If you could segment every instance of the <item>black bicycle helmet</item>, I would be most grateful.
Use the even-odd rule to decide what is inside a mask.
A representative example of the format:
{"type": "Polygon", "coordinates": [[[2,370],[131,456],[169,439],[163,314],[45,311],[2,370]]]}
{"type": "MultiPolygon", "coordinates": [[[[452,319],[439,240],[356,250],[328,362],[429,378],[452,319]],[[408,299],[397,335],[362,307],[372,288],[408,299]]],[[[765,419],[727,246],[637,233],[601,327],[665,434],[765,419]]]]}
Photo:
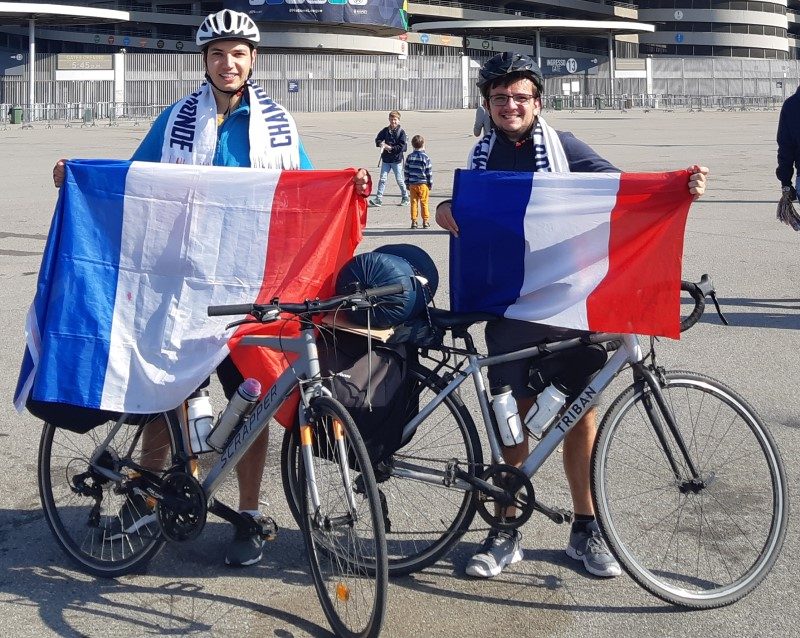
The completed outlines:
{"type": "Polygon", "coordinates": [[[477,84],[482,94],[486,97],[490,86],[495,81],[513,73],[523,73],[529,76],[535,85],[540,96],[544,93],[544,79],[540,68],[533,58],[525,54],[510,52],[503,52],[489,59],[482,67],[479,72],[479,78],[477,84]]]}

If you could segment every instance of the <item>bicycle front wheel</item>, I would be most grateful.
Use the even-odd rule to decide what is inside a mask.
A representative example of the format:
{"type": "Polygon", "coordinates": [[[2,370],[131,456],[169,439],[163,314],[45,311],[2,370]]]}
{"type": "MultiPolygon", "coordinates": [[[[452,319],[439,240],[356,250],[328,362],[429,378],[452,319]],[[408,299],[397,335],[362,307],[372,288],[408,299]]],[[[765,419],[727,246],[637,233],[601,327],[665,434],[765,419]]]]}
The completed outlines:
{"type": "Polygon", "coordinates": [[[165,449],[156,449],[152,444],[147,454],[165,459],[170,458],[174,445],[164,420],[148,424],[122,424],[105,446],[100,447],[116,425],[115,421],[109,421],[83,434],[45,424],[40,441],[38,461],[38,485],[45,517],[58,543],[70,558],[83,570],[95,576],[116,577],[144,567],[162,547],[164,542],[155,514],[148,508],[145,499],[120,486],[135,482],[137,474],[135,467],[148,464],[143,458],[143,435],[146,428],[159,430],[149,439],[165,449]],[[109,477],[109,473],[119,476],[118,480],[109,477]]]}
{"type": "Polygon", "coordinates": [[[785,535],[788,516],[788,492],[783,466],[772,437],[753,409],[738,395],[719,382],[703,375],[686,372],[667,372],[661,388],[698,475],[693,479],[687,463],[656,404],[651,391],[644,383],[632,385],[613,402],[601,424],[593,456],[592,486],[599,523],[614,554],[631,577],[647,590],[667,602],[693,608],[713,608],[730,604],[748,594],[764,579],[777,558],[785,535]],[[664,443],[660,441],[650,415],[659,421],[664,433],[664,443]],[[664,446],[669,448],[677,468],[670,465],[664,446]]]}
{"type": "Polygon", "coordinates": [[[385,535],[377,488],[365,446],[349,414],[339,402],[327,397],[317,397],[311,403],[309,424],[299,426],[299,504],[302,514],[301,526],[309,558],[313,581],[325,614],[337,636],[349,638],[375,638],[380,632],[385,611],[388,577],[385,535]]]}
{"type": "MultiPolygon", "coordinates": [[[[474,476],[482,466],[483,456],[475,424],[462,400],[453,392],[420,425],[410,441],[389,459],[374,468],[384,516],[390,576],[404,575],[418,571],[433,564],[454,545],[470,526],[475,514],[475,504],[472,492],[446,483],[445,476],[449,467],[456,467],[474,476]]],[[[281,470],[284,490],[291,512],[298,522],[298,493],[300,446],[298,429],[286,431],[283,442],[281,470]]],[[[443,380],[421,364],[409,364],[408,374],[413,384],[410,402],[423,407],[445,387],[443,380]]],[[[409,404],[408,413],[416,413],[409,404]]]]}

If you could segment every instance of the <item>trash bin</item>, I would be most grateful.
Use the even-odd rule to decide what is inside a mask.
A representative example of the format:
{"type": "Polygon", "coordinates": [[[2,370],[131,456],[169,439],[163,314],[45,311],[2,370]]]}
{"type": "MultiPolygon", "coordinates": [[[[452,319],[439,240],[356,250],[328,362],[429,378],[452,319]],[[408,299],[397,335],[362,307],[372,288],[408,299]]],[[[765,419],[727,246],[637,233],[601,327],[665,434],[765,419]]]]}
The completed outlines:
{"type": "Polygon", "coordinates": [[[10,113],[10,124],[22,124],[23,120],[23,111],[22,106],[16,105],[11,108],[10,113]]]}
{"type": "Polygon", "coordinates": [[[602,110],[604,106],[604,103],[603,98],[599,97],[595,97],[595,109],[598,110],[602,110]]]}
{"type": "Polygon", "coordinates": [[[91,107],[84,108],[83,117],[83,124],[92,124],[94,121],[94,116],[93,111],[91,107]]]}
{"type": "Polygon", "coordinates": [[[633,107],[633,102],[632,98],[626,98],[624,101],[624,107],[626,110],[634,108],[633,107]]]}
{"type": "Polygon", "coordinates": [[[554,110],[562,110],[563,108],[563,98],[561,97],[555,97],[554,100],[554,110]]]}

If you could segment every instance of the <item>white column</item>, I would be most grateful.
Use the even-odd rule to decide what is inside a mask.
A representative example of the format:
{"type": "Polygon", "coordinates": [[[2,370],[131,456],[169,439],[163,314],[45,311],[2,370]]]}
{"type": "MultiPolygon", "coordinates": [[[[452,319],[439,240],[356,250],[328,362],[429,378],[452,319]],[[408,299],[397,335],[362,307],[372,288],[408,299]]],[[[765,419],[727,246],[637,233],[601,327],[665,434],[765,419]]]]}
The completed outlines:
{"type": "Polygon", "coordinates": [[[32,110],[35,99],[35,19],[30,17],[28,30],[29,42],[29,64],[28,62],[29,72],[28,111],[28,121],[33,122],[33,114],[32,110]]]}
{"type": "Polygon", "coordinates": [[[469,108],[470,88],[470,80],[469,76],[470,64],[470,57],[465,54],[462,58],[462,108],[469,108]]]}
{"type": "Polygon", "coordinates": [[[114,102],[115,116],[120,118],[123,114],[125,100],[125,76],[126,72],[125,55],[124,53],[113,54],[114,82],[114,102]]]}
{"type": "MultiPolygon", "coordinates": [[[[614,39],[613,32],[609,32],[608,37],[608,51],[609,69],[610,89],[609,93],[610,101],[613,102],[614,94],[614,82],[615,78],[614,67],[614,39]]],[[[612,103],[608,107],[613,108],[612,103]]]]}
{"type": "Polygon", "coordinates": [[[541,58],[541,49],[540,34],[541,36],[540,30],[535,30],[535,39],[536,55],[537,63],[541,70],[542,63],[541,58]]]}

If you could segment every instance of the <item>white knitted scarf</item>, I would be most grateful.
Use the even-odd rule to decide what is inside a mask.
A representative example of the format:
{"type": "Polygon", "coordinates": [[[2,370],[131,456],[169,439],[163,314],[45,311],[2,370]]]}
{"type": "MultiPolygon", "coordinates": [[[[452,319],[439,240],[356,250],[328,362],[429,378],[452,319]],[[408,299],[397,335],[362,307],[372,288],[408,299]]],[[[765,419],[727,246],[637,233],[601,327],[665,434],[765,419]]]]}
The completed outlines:
{"type": "MultiPolygon", "coordinates": [[[[174,105],[169,115],[162,147],[161,162],[212,166],[217,143],[217,108],[212,89],[205,81],[197,91],[189,95],[174,105]]],[[[300,168],[299,147],[299,137],[294,120],[284,108],[269,98],[264,90],[249,80],[246,85],[250,109],[249,127],[250,165],[254,168],[285,169],[296,169],[300,168]]]]}
{"type": "MultiPolygon", "coordinates": [[[[540,115],[532,133],[536,171],[542,171],[564,173],[570,172],[569,165],[562,145],[556,131],[546,123],[540,115]]],[[[472,150],[468,158],[467,168],[482,170],[486,168],[488,159],[497,137],[496,130],[493,130],[479,141],[472,150]]]]}

